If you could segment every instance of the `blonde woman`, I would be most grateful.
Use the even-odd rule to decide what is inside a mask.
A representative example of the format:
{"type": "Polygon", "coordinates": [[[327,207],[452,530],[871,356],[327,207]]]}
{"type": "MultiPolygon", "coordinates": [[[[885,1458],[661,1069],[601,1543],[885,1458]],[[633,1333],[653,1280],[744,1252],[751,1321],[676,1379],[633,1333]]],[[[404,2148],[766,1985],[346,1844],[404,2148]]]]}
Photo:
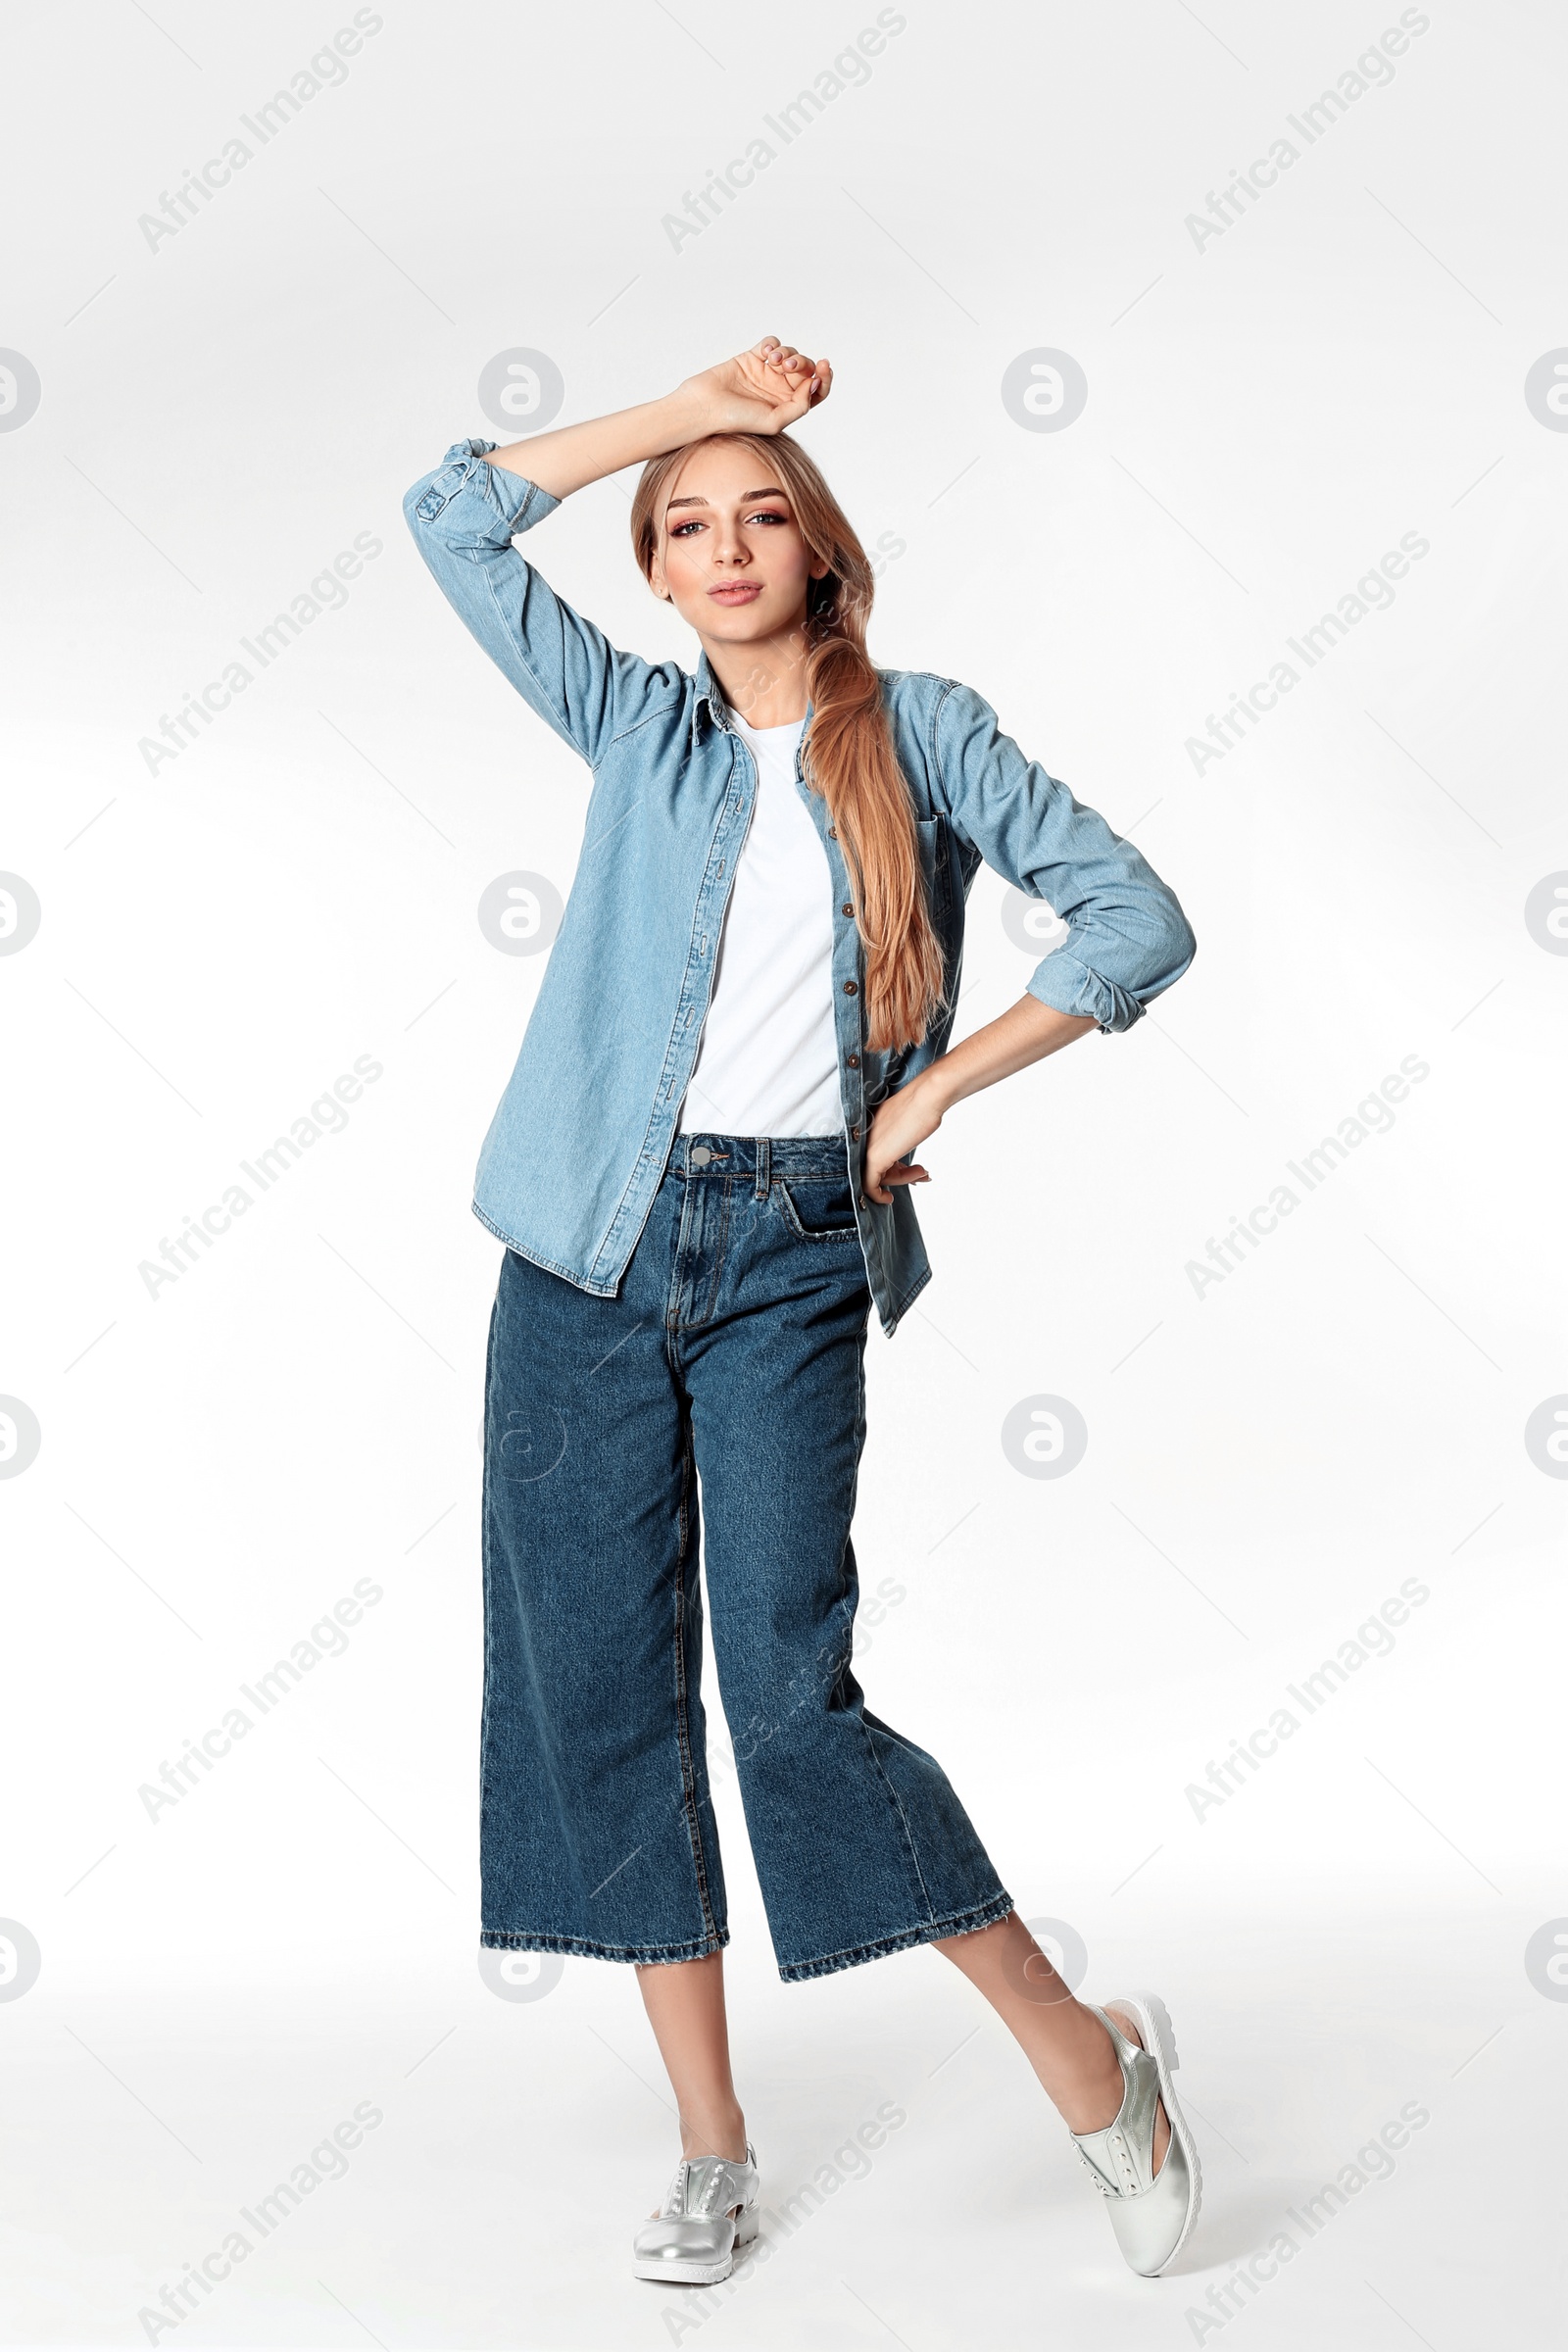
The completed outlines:
{"type": "Polygon", "coordinates": [[[638,2276],[706,2284],[726,2277],[759,2230],[759,2169],[731,2074],[721,1973],[729,1927],[705,1754],[698,1487],[711,1641],[749,1834],[781,1978],[799,1982],[931,1942],[992,2002],[1065,2122],[1135,2271],[1167,2268],[1198,2213],[1199,2159],[1173,2092],[1170,2023],[1152,1994],[1081,2004],[1034,1942],[940,1764],[868,1709],[851,1664],[858,1587],[851,1529],[864,1427],[863,1355],[870,1309],[890,1335],[929,1277],[911,1195],[928,1173],[913,1155],[956,1104],[1094,1030],[1119,1033],[1187,969],[1196,944],[1177,901],[1138,853],[1009,739],[979,693],[944,676],[874,667],[864,646],[874,583],[860,541],[790,428],[830,395],[833,369],[770,336],[650,403],[508,446],[460,440],[404,502],[415,541],[455,611],[526,702],[590,766],[579,865],[520,1052],[480,1153],[473,1210],[506,1246],[488,1336],[483,1506],[482,1944],[633,1964],[679,2112],[682,2152],[664,2206],[634,2236],[638,2276]],[[512,544],[586,484],[639,463],[632,543],[647,583],[695,632],[695,670],[618,651],[512,544]],[[1008,1011],[950,1047],[966,894],[981,861],[1055,909],[1069,928],[1008,1011]]]}

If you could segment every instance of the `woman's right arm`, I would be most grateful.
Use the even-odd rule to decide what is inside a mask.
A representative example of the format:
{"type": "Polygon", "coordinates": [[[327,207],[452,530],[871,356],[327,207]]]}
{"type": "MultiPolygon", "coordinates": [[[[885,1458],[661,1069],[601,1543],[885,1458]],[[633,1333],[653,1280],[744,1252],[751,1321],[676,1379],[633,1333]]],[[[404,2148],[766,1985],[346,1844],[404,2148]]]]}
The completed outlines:
{"type": "Polygon", "coordinates": [[[596,625],[564,602],[511,542],[550,514],[564,496],[598,478],[712,433],[776,432],[827,397],[832,370],[768,337],[751,351],[689,379],[667,398],[499,448],[485,440],[463,440],[449,448],[442,466],[414,484],[404,498],[404,514],[421,555],[460,618],[530,707],[594,767],[614,736],[634,720],[650,693],[667,688],[665,672],[613,647],[596,625]]]}
{"type": "Polygon", "coordinates": [[[711,434],[730,432],[777,432],[826,396],[832,378],[829,363],[816,364],[775,337],[765,337],[751,351],[688,379],[671,395],[592,420],[533,436],[495,451],[490,462],[536,484],[559,500],[598,479],[711,434]]]}
{"type": "Polygon", "coordinates": [[[512,544],[514,537],[531,529],[560,504],[551,492],[487,464],[493,443],[477,438],[453,443],[440,466],[415,483],[404,497],[404,514],[420,555],[459,618],[529,706],[594,768],[611,742],[647,701],[669,684],[653,665],[612,646],[598,626],[572,609],[512,544]]]}

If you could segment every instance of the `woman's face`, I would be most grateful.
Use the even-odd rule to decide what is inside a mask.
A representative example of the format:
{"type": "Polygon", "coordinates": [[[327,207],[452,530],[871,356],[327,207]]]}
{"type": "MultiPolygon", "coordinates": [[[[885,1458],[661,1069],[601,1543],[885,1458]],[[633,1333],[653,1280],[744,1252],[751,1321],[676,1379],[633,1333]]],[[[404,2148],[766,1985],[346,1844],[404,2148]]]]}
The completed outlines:
{"type": "Polygon", "coordinates": [[[810,555],[799,531],[790,501],[774,468],[750,448],[724,438],[700,444],[672,477],[663,494],[663,512],[656,516],[662,539],[650,581],[656,594],[666,596],[703,639],[744,646],[788,632],[803,621],[808,580],[826,576],[828,562],[810,555]]]}

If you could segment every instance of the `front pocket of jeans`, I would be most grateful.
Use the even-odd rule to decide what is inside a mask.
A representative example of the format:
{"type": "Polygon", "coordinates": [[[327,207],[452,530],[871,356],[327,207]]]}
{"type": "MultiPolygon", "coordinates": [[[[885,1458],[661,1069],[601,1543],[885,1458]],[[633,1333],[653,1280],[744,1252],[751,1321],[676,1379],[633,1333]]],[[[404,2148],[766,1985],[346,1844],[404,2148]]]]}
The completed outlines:
{"type": "Polygon", "coordinates": [[[854,1200],[848,1180],[835,1176],[819,1179],[774,1179],[774,1186],[786,1223],[798,1238],[811,1242],[826,1242],[858,1239],[854,1200]]]}

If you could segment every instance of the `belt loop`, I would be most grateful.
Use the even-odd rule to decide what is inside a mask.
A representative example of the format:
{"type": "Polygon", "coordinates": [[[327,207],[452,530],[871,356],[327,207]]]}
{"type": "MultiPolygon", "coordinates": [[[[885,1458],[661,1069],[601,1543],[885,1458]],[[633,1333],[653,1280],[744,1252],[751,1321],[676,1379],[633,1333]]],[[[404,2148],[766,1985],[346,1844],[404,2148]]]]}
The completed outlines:
{"type": "Polygon", "coordinates": [[[770,1159],[770,1139],[765,1136],[757,1139],[755,1199],[765,1200],[769,1194],[771,1178],[770,1159]]]}

